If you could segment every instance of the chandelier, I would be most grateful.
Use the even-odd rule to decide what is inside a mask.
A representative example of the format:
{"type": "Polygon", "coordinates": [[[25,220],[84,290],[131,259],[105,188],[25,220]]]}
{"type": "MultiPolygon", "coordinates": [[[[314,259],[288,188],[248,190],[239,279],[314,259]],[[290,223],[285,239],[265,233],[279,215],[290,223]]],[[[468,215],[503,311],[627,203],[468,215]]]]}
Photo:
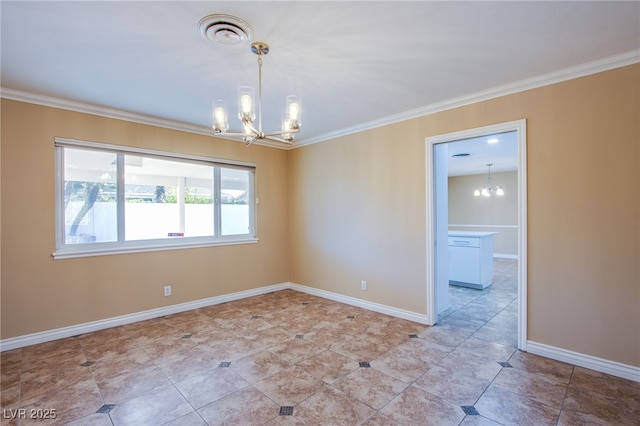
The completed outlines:
{"type": "Polygon", "coordinates": [[[227,132],[229,127],[228,116],[228,107],[225,100],[215,100],[213,108],[213,129],[216,134],[222,134],[241,139],[248,146],[259,140],[267,139],[273,141],[290,144],[294,141],[294,133],[300,132],[301,122],[301,98],[292,94],[286,97],[285,111],[283,115],[281,131],[264,132],[262,128],[262,56],[269,54],[269,45],[263,42],[252,42],[251,47],[251,52],[257,55],[258,71],[258,94],[257,103],[253,87],[244,86],[238,87],[238,115],[243,127],[243,132],[227,132]],[[256,103],[258,111],[256,116],[256,103]],[[257,116],[257,127],[255,122],[257,116]]]}
{"type": "Polygon", "coordinates": [[[492,182],[491,169],[492,163],[487,164],[488,168],[488,172],[487,185],[480,189],[474,189],[474,196],[477,197],[483,196],[488,198],[494,195],[499,196],[504,196],[504,190],[502,186],[498,186],[492,187],[492,182]]]}

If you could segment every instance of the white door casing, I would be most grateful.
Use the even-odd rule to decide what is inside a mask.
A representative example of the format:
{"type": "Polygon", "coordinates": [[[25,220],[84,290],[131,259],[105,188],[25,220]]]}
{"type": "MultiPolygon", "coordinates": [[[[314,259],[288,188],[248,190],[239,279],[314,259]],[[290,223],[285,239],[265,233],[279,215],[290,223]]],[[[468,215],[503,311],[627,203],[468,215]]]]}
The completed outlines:
{"type": "MultiPolygon", "coordinates": [[[[439,144],[488,135],[513,131],[517,131],[518,149],[518,291],[518,348],[526,351],[527,333],[527,202],[526,119],[492,125],[429,137],[425,138],[426,214],[426,284],[427,316],[429,324],[436,324],[438,319],[436,293],[436,218],[435,214],[436,208],[434,173],[435,163],[434,146],[439,144]]],[[[443,241],[440,248],[447,249],[447,244],[443,241]]]]}

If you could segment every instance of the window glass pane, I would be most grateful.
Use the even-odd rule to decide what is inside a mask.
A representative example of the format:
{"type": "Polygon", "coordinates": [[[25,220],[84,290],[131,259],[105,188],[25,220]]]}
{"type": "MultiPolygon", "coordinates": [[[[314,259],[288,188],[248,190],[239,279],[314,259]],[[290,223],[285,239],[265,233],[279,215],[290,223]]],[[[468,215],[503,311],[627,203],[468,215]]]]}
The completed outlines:
{"type": "Polygon", "coordinates": [[[149,150],[143,150],[99,143],[77,141],[56,137],[56,251],[53,255],[55,259],[126,252],[201,246],[257,241],[254,234],[255,212],[254,186],[255,170],[253,164],[231,163],[213,158],[149,150]]]}
{"type": "Polygon", "coordinates": [[[222,235],[245,235],[250,233],[250,227],[249,200],[251,199],[250,188],[250,172],[245,170],[221,168],[221,231],[222,235]]]}
{"type": "Polygon", "coordinates": [[[116,154],[89,150],[67,148],[64,152],[64,215],[65,244],[79,244],[117,241],[117,232],[116,181],[117,177],[116,166],[116,154]]]}
{"type": "Polygon", "coordinates": [[[185,188],[184,192],[185,198],[184,210],[185,220],[185,236],[214,236],[214,210],[213,203],[214,199],[213,180],[213,167],[207,167],[200,176],[192,176],[185,179],[185,188]]]}
{"type": "Polygon", "coordinates": [[[209,166],[185,162],[173,161],[141,156],[125,155],[125,240],[134,240],[210,236],[214,236],[213,183],[213,168],[209,166]]]}

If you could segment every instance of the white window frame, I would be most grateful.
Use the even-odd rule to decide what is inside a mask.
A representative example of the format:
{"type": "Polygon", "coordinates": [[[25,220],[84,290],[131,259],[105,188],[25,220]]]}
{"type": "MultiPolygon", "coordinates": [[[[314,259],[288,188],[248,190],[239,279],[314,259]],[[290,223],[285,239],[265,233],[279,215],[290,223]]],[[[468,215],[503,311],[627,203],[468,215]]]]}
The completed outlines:
{"type": "MultiPolygon", "coordinates": [[[[52,255],[54,259],[60,259],[141,252],[181,249],[226,245],[257,243],[256,228],[256,217],[257,199],[255,179],[256,163],[230,160],[164,151],[146,149],[56,137],[55,144],[56,177],[55,186],[55,204],[56,249],[52,255]],[[124,236],[124,168],[119,163],[118,184],[118,241],[81,244],[65,244],[64,203],[64,148],[92,149],[109,153],[160,157],[166,160],[192,161],[212,166],[216,176],[214,188],[214,236],[197,237],[167,238],[148,240],[125,241],[124,236]],[[221,236],[220,168],[235,168],[249,171],[249,233],[241,235],[221,236]]],[[[124,156],[118,156],[120,162],[124,156]]]]}

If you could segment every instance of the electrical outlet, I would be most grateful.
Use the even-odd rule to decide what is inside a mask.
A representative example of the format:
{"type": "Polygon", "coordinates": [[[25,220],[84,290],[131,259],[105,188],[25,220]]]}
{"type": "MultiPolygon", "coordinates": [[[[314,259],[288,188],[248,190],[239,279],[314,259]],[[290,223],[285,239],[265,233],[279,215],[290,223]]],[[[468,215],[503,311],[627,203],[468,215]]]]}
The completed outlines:
{"type": "Polygon", "coordinates": [[[171,296],[172,292],[172,289],[170,285],[166,285],[168,286],[164,286],[164,297],[171,296]]]}
{"type": "Polygon", "coordinates": [[[362,291],[366,291],[367,289],[367,282],[364,280],[362,280],[361,283],[361,289],[362,291]]]}

